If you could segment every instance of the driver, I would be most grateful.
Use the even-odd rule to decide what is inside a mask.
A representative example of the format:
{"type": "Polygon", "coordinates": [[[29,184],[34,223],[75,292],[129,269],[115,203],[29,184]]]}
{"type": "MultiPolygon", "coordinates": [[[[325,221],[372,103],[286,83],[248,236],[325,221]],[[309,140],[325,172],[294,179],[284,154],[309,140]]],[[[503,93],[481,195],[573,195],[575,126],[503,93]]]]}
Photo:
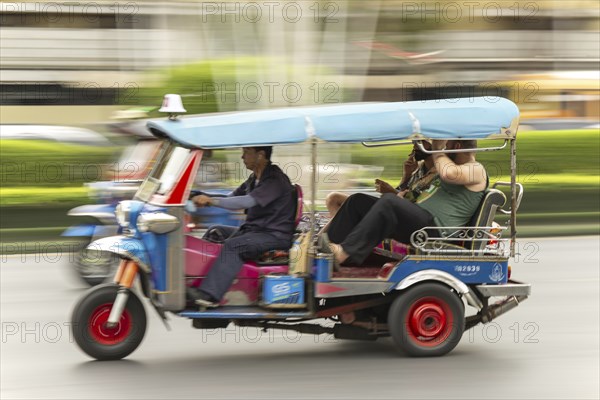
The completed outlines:
{"type": "Polygon", "coordinates": [[[198,207],[214,206],[233,210],[245,209],[247,214],[245,222],[239,229],[228,227],[220,230],[226,237],[221,252],[199,288],[187,288],[187,294],[199,305],[205,307],[217,307],[221,299],[233,282],[243,266],[244,260],[256,258],[266,251],[274,249],[290,249],[294,230],[295,196],[295,189],[287,176],[279,167],[271,163],[272,146],[263,147],[243,147],[242,162],[252,173],[248,179],[228,196],[223,198],[213,197],[203,194],[195,196],[191,199],[198,207]]]}

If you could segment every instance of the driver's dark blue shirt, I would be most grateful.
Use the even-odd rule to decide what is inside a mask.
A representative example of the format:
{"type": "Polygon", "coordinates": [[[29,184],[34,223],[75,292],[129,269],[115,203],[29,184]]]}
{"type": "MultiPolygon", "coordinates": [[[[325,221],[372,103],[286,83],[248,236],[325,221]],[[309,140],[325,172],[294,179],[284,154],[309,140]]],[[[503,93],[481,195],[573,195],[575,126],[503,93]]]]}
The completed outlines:
{"type": "Polygon", "coordinates": [[[257,181],[254,173],[232,193],[232,196],[250,195],[258,204],[246,210],[246,220],[240,229],[246,231],[258,231],[272,234],[280,238],[291,240],[293,236],[296,204],[295,189],[287,176],[278,166],[269,163],[262,173],[261,178],[257,181]]]}

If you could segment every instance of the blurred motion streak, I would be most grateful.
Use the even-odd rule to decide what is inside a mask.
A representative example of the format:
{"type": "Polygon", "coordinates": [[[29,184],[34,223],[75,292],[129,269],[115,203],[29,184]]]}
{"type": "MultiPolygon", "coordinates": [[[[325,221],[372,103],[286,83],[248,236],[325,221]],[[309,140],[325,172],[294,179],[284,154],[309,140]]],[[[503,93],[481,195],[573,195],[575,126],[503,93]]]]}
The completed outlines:
{"type": "MultiPolygon", "coordinates": [[[[520,105],[523,160],[519,167],[529,194],[523,206],[522,224],[525,234],[598,233],[599,142],[600,92],[600,18],[597,0],[565,1],[416,1],[382,0],[365,2],[348,0],[296,1],[77,2],[28,1],[0,3],[0,96],[2,243],[24,240],[54,240],[67,223],[65,211],[88,201],[85,182],[106,180],[107,173],[121,175],[115,156],[138,139],[118,133],[119,125],[133,127],[140,118],[158,117],[157,109],[164,93],[180,93],[189,114],[360,101],[402,101],[480,96],[505,96],[520,105]],[[66,139],[68,131],[86,127],[107,137],[111,146],[98,146],[66,139]],[[27,143],[12,133],[17,125],[50,126],[45,134],[31,136],[27,143]]],[[[358,147],[342,154],[333,144],[322,150],[330,164],[321,165],[320,200],[331,190],[370,191],[375,177],[396,181],[401,177],[401,159],[409,152],[408,148],[367,149],[358,147]]],[[[214,162],[202,177],[216,176],[221,186],[232,186],[245,177],[235,171],[237,152],[214,153],[214,162]]],[[[299,182],[308,179],[308,159],[304,148],[291,146],[275,150],[275,160],[288,168],[287,172],[299,182]]],[[[128,161],[126,166],[145,170],[144,161],[128,161]]],[[[143,119],[135,128],[143,131],[143,119]]],[[[488,168],[494,170],[493,158],[488,168]]]]}

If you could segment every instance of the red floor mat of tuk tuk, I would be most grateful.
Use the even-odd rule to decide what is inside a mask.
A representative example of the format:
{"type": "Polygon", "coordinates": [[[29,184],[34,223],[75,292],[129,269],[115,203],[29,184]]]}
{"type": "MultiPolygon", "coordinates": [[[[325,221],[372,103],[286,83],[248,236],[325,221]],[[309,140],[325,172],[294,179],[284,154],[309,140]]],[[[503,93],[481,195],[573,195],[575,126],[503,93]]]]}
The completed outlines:
{"type": "MultiPolygon", "coordinates": [[[[372,253],[367,258],[361,265],[345,265],[339,266],[337,271],[333,271],[332,276],[334,278],[376,278],[385,266],[396,264],[398,261],[380,254],[372,253]]],[[[386,275],[385,271],[383,275],[386,275]]]]}
{"type": "Polygon", "coordinates": [[[351,266],[347,267],[345,266],[341,266],[338,271],[334,271],[332,274],[332,278],[376,278],[378,275],[381,268],[380,266],[365,266],[355,267],[351,266]]]}

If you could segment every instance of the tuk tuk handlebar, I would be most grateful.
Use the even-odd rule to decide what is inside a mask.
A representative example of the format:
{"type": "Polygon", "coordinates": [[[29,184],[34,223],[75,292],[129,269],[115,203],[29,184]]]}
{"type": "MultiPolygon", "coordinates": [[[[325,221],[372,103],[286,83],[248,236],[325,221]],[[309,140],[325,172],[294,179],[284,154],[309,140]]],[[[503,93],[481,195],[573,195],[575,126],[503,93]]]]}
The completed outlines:
{"type": "MultiPolygon", "coordinates": [[[[518,190],[517,191],[516,204],[515,208],[515,212],[517,211],[519,207],[524,193],[524,189],[522,184],[520,183],[516,183],[515,185],[518,190]]],[[[498,181],[493,184],[491,188],[495,188],[499,186],[511,187],[511,183],[509,182],[498,181]]],[[[511,213],[511,209],[506,210],[502,208],[498,210],[505,215],[510,215],[511,213]]]]}

